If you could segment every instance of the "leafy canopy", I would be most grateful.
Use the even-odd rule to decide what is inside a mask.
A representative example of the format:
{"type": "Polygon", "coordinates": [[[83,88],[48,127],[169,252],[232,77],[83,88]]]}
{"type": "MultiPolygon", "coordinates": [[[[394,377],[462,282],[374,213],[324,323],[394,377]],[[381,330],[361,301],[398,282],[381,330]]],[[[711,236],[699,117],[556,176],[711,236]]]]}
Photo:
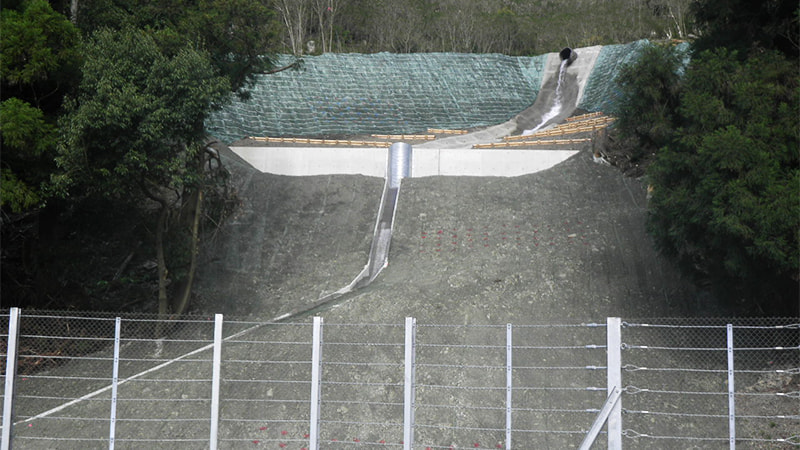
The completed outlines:
{"type": "Polygon", "coordinates": [[[0,69],[5,80],[12,85],[21,84],[28,84],[45,79],[52,75],[64,65],[72,62],[74,55],[74,45],[78,38],[78,32],[64,16],[54,11],[46,0],[29,0],[24,3],[22,12],[12,9],[3,9],[0,13],[3,32],[0,36],[0,69]]]}
{"type": "Polygon", "coordinates": [[[54,116],[59,112],[62,96],[71,88],[78,63],[78,30],[62,15],[55,12],[45,0],[28,0],[17,4],[15,8],[4,7],[0,12],[0,71],[2,81],[0,111],[0,138],[2,142],[2,168],[0,172],[0,206],[15,212],[27,211],[43,204],[46,196],[43,186],[54,167],[52,160],[57,135],[54,116]]]}
{"type": "Polygon", "coordinates": [[[90,2],[83,2],[78,17],[78,25],[87,35],[102,29],[124,30],[131,27],[149,31],[160,48],[167,55],[173,55],[189,42],[206,51],[217,74],[229,78],[232,90],[246,97],[246,89],[252,86],[255,74],[271,69],[273,65],[272,53],[277,44],[275,11],[267,3],[259,0],[131,0],[98,0],[90,2]]]}
{"type": "Polygon", "coordinates": [[[175,189],[194,182],[199,175],[192,172],[190,163],[204,137],[203,123],[207,114],[224,99],[230,87],[226,78],[216,75],[208,54],[187,44],[172,55],[165,55],[149,32],[128,28],[119,32],[106,29],[95,33],[84,47],[85,63],[78,95],[67,103],[67,112],[60,125],[64,138],[57,161],[63,171],[54,177],[55,184],[64,194],[71,185],[81,184],[86,191],[111,196],[127,196],[139,191],[156,187],[175,189]]]}
{"type": "Polygon", "coordinates": [[[632,156],[635,161],[647,153],[653,152],[669,141],[679,102],[681,77],[684,72],[686,55],[678,47],[670,46],[649,45],[645,47],[635,64],[624,65],[615,78],[616,83],[620,86],[622,94],[615,112],[618,118],[617,128],[623,137],[634,141],[633,145],[636,150],[632,156]]]}
{"type": "Polygon", "coordinates": [[[698,52],[723,47],[738,51],[739,58],[744,58],[751,49],[764,48],[778,51],[791,58],[800,57],[800,4],[795,0],[771,0],[756,2],[749,0],[696,0],[691,5],[691,10],[699,29],[699,37],[694,44],[694,49],[698,52]]]}
{"type": "Polygon", "coordinates": [[[648,174],[655,189],[652,199],[649,226],[661,249],[712,279],[730,295],[735,292],[743,298],[770,301],[795,290],[789,287],[797,284],[800,256],[800,203],[797,196],[800,183],[800,163],[798,159],[800,144],[800,82],[795,65],[777,53],[765,52],[740,61],[736,51],[718,49],[700,54],[693,61],[685,79],[676,123],[679,127],[671,143],[660,151],[648,174]]]}

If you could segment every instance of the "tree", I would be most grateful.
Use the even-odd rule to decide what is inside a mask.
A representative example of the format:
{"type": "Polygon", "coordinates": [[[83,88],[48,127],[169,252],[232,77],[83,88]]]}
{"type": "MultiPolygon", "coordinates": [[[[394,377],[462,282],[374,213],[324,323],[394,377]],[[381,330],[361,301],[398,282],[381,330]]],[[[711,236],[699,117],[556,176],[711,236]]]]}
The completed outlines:
{"type": "Polygon", "coordinates": [[[217,69],[217,73],[228,78],[231,84],[231,89],[241,96],[246,97],[247,91],[254,83],[256,74],[268,71],[274,67],[273,51],[278,46],[278,22],[272,9],[268,8],[264,2],[251,0],[202,0],[176,25],[179,34],[190,41],[202,43],[203,48],[209,52],[212,64],[217,69]]]}
{"type": "Polygon", "coordinates": [[[288,34],[289,42],[289,46],[293,55],[298,56],[303,54],[310,17],[311,7],[311,0],[275,0],[275,4],[288,34]]]}
{"type": "Polygon", "coordinates": [[[52,158],[56,140],[55,117],[61,105],[63,95],[75,84],[74,77],[77,73],[78,59],[77,45],[79,37],[77,29],[63,16],[54,11],[45,0],[30,0],[20,3],[17,9],[4,8],[0,12],[0,71],[2,75],[2,102],[0,106],[0,135],[3,150],[0,174],[0,205],[17,214],[43,205],[46,195],[41,184],[48,180],[53,169],[52,158]]]}
{"type": "Polygon", "coordinates": [[[247,96],[247,89],[252,86],[255,74],[270,70],[273,66],[273,56],[277,43],[277,33],[278,25],[274,10],[261,0],[131,0],[97,0],[81,3],[78,14],[80,27],[87,35],[104,28],[122,30],[130,27],[149,30],[162,52],[172,56],[189,42],[209,52],[213,66],[219,75],[227,77],[230,81],[232,90],[243,96],[247,96]]]}
{"type": "Polygon", "coordinates": [[[139,199],[138,204],[146,206],[145,199],[151,200],[157,209],[157,218],[153,235],[158,267],[158,286],[159,314],[183,313],[188,303],[196,261],[198,238],[198,223],[201,212],[203,191],[207,181],[205,169],[210,155],[205,148],[204,120],[213,107],[221,103],[230,89],[229,81],[216,73],[208,53],[186,44],[172,55],[165,54],[150,33],[131,28],[120,31],[102,30],[94,33],[83,49],[84,59],[83,76],[77,95],[67,101],[67,112],[60,124],[63,136],[57,160],[60,171],[53,179],[53,185],[62,196],[95,195],[116,199],[139,199]],[[175,230],[189,246],[175,253],[189,258],[187,267],[176,267],[169,259],[165,234],[175,230]],[[180,282],[170,298],[167,287],[169,278],[180,282]],[[175,280],[182,270],[182,280],[175,280]]]}
{"type": "Polygon", "coordinates": [[[78,56],[76,49],[79,39],[78,30],[62,15],[54,11],[45,0],[29,0],[21,4],[21,10],[7,9],[0,10],[0,26],[3,31],[0,35],[0,71],[2,75],[3,99],[16,97],[26,101],[35,107],[44,109],[46,113],[54,113],[60,106],[61,98],[77,76],[78,56]]]}
{"type": "Polygon", "coordinates": [[[322,46],[322,52],[333,52],[334,30],[338,15],[346,4],[348,0],[312,0],[313,10],[317,20],[318,34],[320,38],[322,46]]]}
{"type": "Polygon", "coordinates": [[[692,4],[692,11],[700,30],[700,36],[694,44],[695,50],[699,52],[718,47],[726,47],[737,51],[740,58],[746,57],[749,50],[757,47],[777,50],[789,57],[796,58],[800,55],[800,7],[796,0],[775,0],[759,2],[753,2],[746,0],[698,0],[692,4]]]}
{"type": "Polygon", "coordinates": [[[54,126],[46,122],[42,111],[17,98],[11,98],[0,103],[0,130],[3,146],[3,154],[0,193],[0,206],[7,207],[14,212],[21,212],[40,205],[44,197],[41,186],[49,177],[51,166],[48,159],[56,141],[56,130],[54,126]]]}
{"type": "Polygon", "coordinates": [[[676,258],[695,273],[712,282],[724,296],[743,301],[754,310],[796,314],[800,252],[800,204],[797,199],[800,182],[800,164],[797,151],[800,146],[800,80],[794,63],[773,52],[758,54],[740,62],[736,52],[719,49],[712,52],[705,52],[694,58],[687,73],[676,122],[680,127],[675,139],[659,152],[648,173],[654,191],[650,207],[649,227],[660,249],[676,258]]]}
{"type": "Polygon", "coordinates": [[[671,139],[679,102],[681,77],[684,67],[684,55],[677,47],[656,45],[651,44],[645,47],[639,56],[633,63],[623,66],[616,76],[615,81],[619,87],[621,94],[614,112],[618,117],[617,128],[622,138],[633,140],[629,144],[632,149],[632,160],[638,160],[647,154],[651,154],[663,146],[671,139]]]}

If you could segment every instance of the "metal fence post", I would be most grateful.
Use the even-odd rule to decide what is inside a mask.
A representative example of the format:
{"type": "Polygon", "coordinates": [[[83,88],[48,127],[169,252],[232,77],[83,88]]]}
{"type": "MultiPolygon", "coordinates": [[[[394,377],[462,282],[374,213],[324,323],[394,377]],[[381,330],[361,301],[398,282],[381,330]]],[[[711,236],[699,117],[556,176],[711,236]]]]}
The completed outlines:
{"type": "Polygon", "coordinates": [[[4,390],[3,408],[2,429],[2,439],[0,442],[0,448],[7,450],[11,449],[11,438],[12,436],[15,380],[17,365],[18,340],[19,334],[20,309],[16,307],[10,309],[9,314],[9,319],[8,334],[6,356],[6,368],[4,390]]]}
{"type": "Polygon", "coordinates": [[[512,359],[512,324],[508,322],[506,332],[506,433],[505,446],[506,450],[511,450],[512,419],[512,372],[513,368],[512,359]]]}
{"type": "MultiPolygon", "coordinates": [[[[621,340],[621,319],[617,317],[609,317],[607,320],[607,392],[610,397],[617,389],[622,389],[621,354],[622,345],[621,340]]],[[[621,399],[614,404],[609,414],[607,422],[607,438],[609,450],[621,450],[622,426],[621,399]]]]}
{"type": "Polygon", "coordinates": [[[408,316],[405,321],[405,361],[404,384],[404,441],[403,439],[404,450],[409,450],[413,449],[414,429],[415,389],[414,383],[415,381],[415,355],[416,319],[408,316]]]}
{"type": "Polygon", "coordinates": [[[323,317],[313,317],[312,356],[311,392],[310,405],[310,417],[309,450],[319,450],[319,434],[321,399],[321,368],[323,329],[322,331],[323,317]]]}
{"type": "Polygon", "coordinates": [[[218,443],[219,411],[220,396],[221,366],[222,336],[223,318],[223,314],[215,314],[214,338],[213,345],[212,370],[212,385],[211,400],[210,423],[210,439],[209,437],[210,450],[216,450],[218,443]]]}
{"type": "Polygon", "coordinates": [[[118,384],[120,349],[121,318],[117,317],[115,321],[115,331],[112,370],[111,401],[111,405],[109,431],[109,450],[113,450],[115,446],[115,433],[117,413],[118,384]]]}
{"type": "Polygon", "coordinates": [[[728,369],[727,373],[728,381],[728,406],[729,412],[728,416],[729,426],[729,448],[732,450],[736,448],[735,411],[735,398],[734,375],[734,352],[733,329],[732,324],[727,324],[727,363],[728,369]]]}

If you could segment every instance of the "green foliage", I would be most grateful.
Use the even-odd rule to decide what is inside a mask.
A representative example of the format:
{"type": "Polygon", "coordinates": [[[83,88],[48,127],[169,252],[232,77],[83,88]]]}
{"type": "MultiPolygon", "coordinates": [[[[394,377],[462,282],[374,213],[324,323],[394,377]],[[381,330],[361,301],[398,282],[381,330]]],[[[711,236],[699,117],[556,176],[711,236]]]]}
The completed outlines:
{"type": "Polygon", "coordinates": [[[49,114],[55,113],[60,105],[61,97],[70,86],[74,84],[79,58],[76,48],[79,38],[78,30],[62,15],[54,11],[45,0],[27,0],[20,5],[21,10],[3,8],[0,13],[0,74],[2,74],[3,98],[18,97],[44,110],[49,114]]]}
{"type": "Polygon", "coordinates": [[[131,28],[121,31],[101,30],[93,35],[84,48],[85,62],[78,96],[68,102],[67,113],[60,124],[64,138],[57,161],[62,171],[53,181],[63,195],[72,184],[83,184],[85,191],[114,196],[128,196],[140,190],[154,187],[178,189],[197,178],[190,164],[204,135],[203,121],[212,108],[223,100],[229,87],[226,79],[215,74],[208,55],[189,46],[179,49],[174,56],[166,56],[149,33],[131,28]]]}
{"type": "Polygon", "coordinates": [[[3,32],[0,36],[0,70],[5,81],[12,85],[31,84],[51,77],[66,65],[72,63],[75,58],[74,47],[78,39],[78,32],[64,16],[52,10],[48,2],[41,0],[29,0],[23,4],[22,12],[11,9],[3,9],[0,13],[3,32]]]}
{"type": "Polygon", "coordinates": [[[0,133],[2,137],[4,157],[9,157],[10,153],[23,158],[31,158],[42,154],[54,145],[56,138],[55,127],[45,121],[44,113],[40,109],[32,107],[28,102],[15,98],[11,98],[0,103],[0,133]]]}
{"type": "Polygon", "coordinates": [[[796,0],[776,0],[757,2],[746,0],[698,0],[692,3],[692,12],[699,27],[700,35],[693,47],[699,52],[719,47],[726,47],[739,52],[740,57],[745,57],[752,48],[763,48],[780,51],[787,57],[798,58],[800,50],[800,6],[796,0]]]}
{"type": "Polygon", "coordinates": [[[0,137],[2,138],[3,150],[2,170],[0,177],[2,184],[0,191],[0,205],[8,207],[14,212],[21,212],[39,205],[43,197],[40,188],[41,183],[46,180],[53,166],[47,162],[56,140],[55,127],[46,122],[42,111],[17,98],[11,98],[0,103],[0,137]]]}
{"type": "Polygon", "coordinates": [[[219,73],[229,77],[233,89],[241,95],[246,95],[245,90],[253,85],[255,74],[271,69],[274,65],[270,51],[277,46],[277,25],[274,11],[263,2],[250,0],[202,0],[182,22],[179,27],[183,34],[198,42],[202,42],[210,54],[212,63],[219,73]]]}
{"type": "Polygon", "coordinates": [[[99,0],[82,6],[79,16],[79,25],[88,34],[103,29],[123,30],[131,27],[148,31],[165,55],[172,56],[189,44],[204,49],[209,55],[213,66],[218,74],[229,78],[232,89],[243,95],[253,81],[254,74],[270,69],[274,65],[270,56],[276,44],[275,30],[279,28],[275,22],[275,13],[265,2],[254,0],[194,0],[190,1],[164,0],[155,1],[99,0]]]}
{"type": "Polygon", "coordinates": [[[632,155],[632,160],[637,160],[647,153],[651,153],[666,144],[671,138],[673,125],[679,102],[681,75],[683,71],[685,55],[676,46],[663,46],[651,44],[645,48],[635,62],[622,67],[615,80],[619,86],[621,94],[615,113],[618,118],[617,127],[624,139],[633,139],[633,146],[636,150],[632,155]]]}
{"type": "Polygon", "coordinates": [[[53,123],[60,107],[62,97],[75,83],[75,72],[79,61],[76,49],[79,38],[78,30],[62,15],[55,12],[45,0],[28,0],[16,4],[14,10],[6,5],[0,12],[0,74],[2,78],[0,113],[0,133],[3,149],[1,178],[0,205],[14,212],[22,212],[41,205],[46,197],[41,188],[53,169],[52,156],[57,134],[53,123]]]}
{"type": "Polygon", "coordinates": [[[12,171],[3,167],[0,171],[0,205],[9,207],[14,212],[21,212],[38,205],[41,200],[38,191],[18,179],[12,171]]]}
{"type": "Polygon", "coordinates": [[[800,162],[797,157],[800,146],[800,78],[793,63],[774,53],[765,53],[739,62],[737,53],[721,50],[706,52],[693,60],[682,91],[678,122],[682,125],[674,141],[659,152],[648,173],[654,188],[649,226],[660,248],[713,282],[727,294],[775,307],[781,301],[795,303],[800,257],[800,203],[797,198],[800,185],[800,162]]]}

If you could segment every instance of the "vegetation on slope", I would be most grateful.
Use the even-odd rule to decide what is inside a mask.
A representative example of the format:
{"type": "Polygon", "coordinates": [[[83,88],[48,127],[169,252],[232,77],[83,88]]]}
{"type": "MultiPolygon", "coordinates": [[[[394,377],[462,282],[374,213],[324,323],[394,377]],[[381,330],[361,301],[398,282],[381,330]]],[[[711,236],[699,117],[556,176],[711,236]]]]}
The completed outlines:
{"type": "Polygon", "coordinates": [[[632,157],[651,161],[646,174],[653,192],[650,205],[649,228],[660,249],[713,289],[719,297],[748,313],[797,315],[800,274],[800,76],[798,72],[798,10],[795,3],[793,19],[786,16],[791,2],[769,2],[753,13],[759,20],[743,25],[742,9],[722,9],[715,0],[697,3],[698,17],[706,21],[706,34],[695,44],[690,64],[684,70],[683,57],[672,47],[651,46],[634,64],[621,71],[618,78],[625,95],[619,106],[619,134],[632,157]],[[773,15],[775,10],[785,11],[783,15],[773,15]],[[773,19],[765,24],[766,15],[773,19]]]}

